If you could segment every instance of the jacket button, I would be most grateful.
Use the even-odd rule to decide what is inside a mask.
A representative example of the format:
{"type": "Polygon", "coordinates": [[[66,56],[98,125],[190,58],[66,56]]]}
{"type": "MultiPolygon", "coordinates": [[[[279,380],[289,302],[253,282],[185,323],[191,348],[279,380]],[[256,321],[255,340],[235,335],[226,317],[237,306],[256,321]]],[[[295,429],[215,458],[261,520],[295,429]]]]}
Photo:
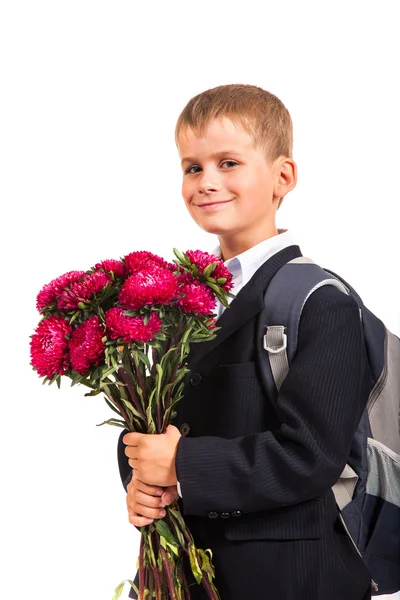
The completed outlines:
{"type": "Polygon", "coordinates": [[[200,383],[202,379],[202,375],[199,373],[195,373],[191,375],[190,380],[191,385],[196,386],[200,383]]]}
{"type": "Polygon", "coordinates": [[[180,431],[183,436],[187,436],[191,428],[189,424],[185,423],[183,423],[180,428],[180,431]]]}
{"type": "Polygon", "coordinates": [[[212,519],[218,518],[219,514],[218,513],[214,511],[210,511],[208,514],[208,516],[211,520],[212,519]]]}
{"type": "Polygon", "coordinates": [[[226,512],[224,512],[220,514],[221,518],[227,519],[225,518],[230,518],[231,514],[230,516],[230,513],[226,512]]]}
{"type": "Polygon", "coordinates": [[[233,511],[231,514],[232,517],[240,517],[242,514],[240,510],[235,510],[237,511],[233,511]]]}

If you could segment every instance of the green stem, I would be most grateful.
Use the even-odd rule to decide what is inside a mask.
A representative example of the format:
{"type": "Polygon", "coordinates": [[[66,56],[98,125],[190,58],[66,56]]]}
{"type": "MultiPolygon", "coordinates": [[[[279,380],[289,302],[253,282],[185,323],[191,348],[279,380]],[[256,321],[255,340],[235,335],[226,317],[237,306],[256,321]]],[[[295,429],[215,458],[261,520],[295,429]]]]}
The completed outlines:
{"type": "Polygon", "coordinates": [[[163,561],[163,563],[167,580],[168,588],[170,595],[170,600],[177,600],[173,578],[171,570],[171,564],[168,558],[164,549],[160,545],[160,551],[163,561]]]}
{"type": "Polygon", "coordinates": [[[141,369],[143,364],[140,359],[136,359],[138,360],[135,360],[136,365],[136,373],[140,388],[142,390],[143,396],[143,402],[146,406],[148,402],[147,389],[145,382],[143,380],[141,369]]]}
{"type": "Polygon", "coordinates": [[[138,600],[144,600],[144,578],[145,574],[144,561],[144,536],[142,533],[140,542],[139,561],[139,593],[138,600]]]}

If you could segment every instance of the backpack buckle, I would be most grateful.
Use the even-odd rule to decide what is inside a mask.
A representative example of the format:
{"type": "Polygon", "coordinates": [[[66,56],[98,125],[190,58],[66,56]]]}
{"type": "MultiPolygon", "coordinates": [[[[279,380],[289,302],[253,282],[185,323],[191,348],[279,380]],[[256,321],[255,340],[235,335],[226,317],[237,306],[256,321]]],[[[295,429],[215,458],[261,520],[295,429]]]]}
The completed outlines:
{"type": "Polygon", "coordinates": [[[284,332],[285,328],[284,326],[267,326],[267,332],[263,338],[263,346],[265,350],[272,354],[277,354],[286,350],[287,346],[287,336],[284,332]]]}

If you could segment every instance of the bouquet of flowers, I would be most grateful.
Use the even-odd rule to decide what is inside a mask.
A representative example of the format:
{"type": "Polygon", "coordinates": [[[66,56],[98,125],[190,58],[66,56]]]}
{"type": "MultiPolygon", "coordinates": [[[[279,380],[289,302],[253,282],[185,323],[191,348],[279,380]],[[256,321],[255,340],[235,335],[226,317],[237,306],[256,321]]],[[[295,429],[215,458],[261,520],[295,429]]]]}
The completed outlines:
{"type": "MultiPolygon", "coordinates": [[[[184,375],[189,371],[186,360],[192,343],[212,340],[220,328],[216,327],[214,310],[217,297],[226,308],[233,284],[231,274],[219,258],[198,250],[182,253],[174,248],[175,259],[171,263],[148,251],[135,251],[118,260],[103,260],[87,271],[69,271],[47,284],[38,292],[36,304],[42,318],[30,340],[31,364],[45,383],[60,385],[62,376],[70,378],[73,385],[82,384],[91,389],[86,395],[104,394],[104,399],[116,416],[102,422],[140,433],[164,433],[176,413],[174,409],[184,393],[184,375]]],[[[166,507],[166,516],[140,528],[141,536],[138,564],[139,574],[138,600],[142,600],[148,595],[159,599],[190,600],[190,593],[185,581],[182,565],[183,554],[188,554],[192,571],[198,584],[202,584],[211,599],[221,598],[212,581],[215,576],[211,550],[197,549],[176,501],[166,507]]],[[[120,598],[125,580],[115,590],[114,600],[120,598]]]]}

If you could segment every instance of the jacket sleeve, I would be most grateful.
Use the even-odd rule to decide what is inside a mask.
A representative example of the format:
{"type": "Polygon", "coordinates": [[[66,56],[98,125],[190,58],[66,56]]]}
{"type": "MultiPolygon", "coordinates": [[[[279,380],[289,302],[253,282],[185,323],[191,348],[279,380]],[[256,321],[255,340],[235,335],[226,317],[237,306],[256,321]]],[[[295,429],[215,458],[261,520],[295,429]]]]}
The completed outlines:
{"type": "MultiPolygon", "coordinates": [[[[291,505],[324,495],[340,476],[349,455],[352,440],[372,387],[372,381],[357,302],[332,286],[324,286],[313,293],[305,304],[300,322],[297,351],[277,399],[277,408],[282,427],[274,434],[269,431],[228,439],[214,436],[188,437],[182,436],[179,441],[176,457],[177,477],[181,484],[184,514],[207,516],[209,511],[228,512],[237,510],[247,513],[291,505]]],[[[223,399],[226,405],[229,411],[229,399],[223,399]]]]}
{"type": "Polygon", "coordinates": [[[126,493],[127,491],[127,487],[131,480],[132,476],[132,468],[127,461],[129,460],[125,453],[125,445],[122,440],[125,434],[130,432],[125,428],[121,433],[118,440],[117,450],[118,462],[119,470],[122,483],[126,493]]]}

